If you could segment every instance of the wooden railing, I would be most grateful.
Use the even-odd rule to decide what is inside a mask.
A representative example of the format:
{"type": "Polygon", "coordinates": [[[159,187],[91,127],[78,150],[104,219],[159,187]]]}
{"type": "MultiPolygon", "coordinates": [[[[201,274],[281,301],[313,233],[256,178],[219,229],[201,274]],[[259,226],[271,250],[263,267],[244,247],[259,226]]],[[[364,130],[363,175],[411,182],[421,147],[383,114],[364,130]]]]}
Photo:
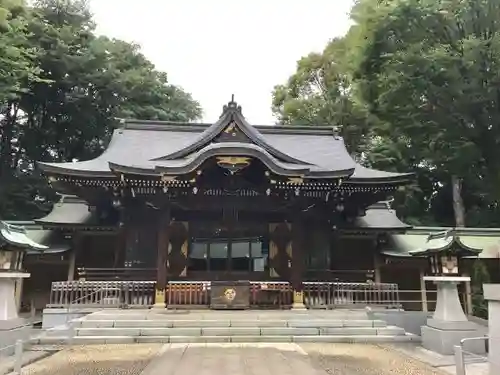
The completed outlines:
{"type": "MultiPolygon", "coordinates": [[[[211,285],[210,281],[172,281],[168,283],[166,290],[166,304],[172,308],[195,307],[208,307],[210,304],[210,293],[211,285]]],[[[275,308],[280,309],[290,307],[292,303],[292,288],[288,282],[272,282],[264,281],[260,282],[254,281],[250,281],[250,306],[254,308],[275,308]]]]}
{"type": "Polygon", "coordinates": [[[128,267],[124,268],[78,268],[77,273],[79,279],[87,281],[134,281],[138,280],[147,281],[152,281],[156,280],[156,268],[137,268],[128,267]]]}
{"type": "Polygon", "coordinates": [[[391,283],[370,283],[324,282],[304,282],[304,303],[309,308],[326,308],[376,306],[382,306],[388,308],[400,308],[398,285],[391,283]]]}
{"type": "MultiPolygon", "coordinates": [[[[116,308],[149,307],[154,304],[155,290],[155,281],[60,281],[52,283],[49,307],[67,307],[71,305],[78,305],[84,307],[112,307],[116,308]]],[[[347,307],[380,306],[391,308],[400,307],[399,293],[397,284],[354,283],[329,282],[304,282],[304,303],[309,308],[332,308],[347,307]]],[[[210,281],[172,281],[167,284],[165,299],[168,306],[172,308],[197,308],[210,306],[210,293],[211,285],[210,281]]],[[[289,282],[259,281],[250,281],[250,308],[264,308],[285,309],[291,307],[293,300],[293,290],[289,282]]]]}
{"type": "Polygon", "coordinates": [[[62,282],[52,282],[51,292],[48,307],[59,307],[68,308],[74,305],[78,305],[84,307],[116,307],[114,308],[143,307],[151,306],[154,304],[155,286],[155,282],[151,281],[62,281],[62,282]]]}

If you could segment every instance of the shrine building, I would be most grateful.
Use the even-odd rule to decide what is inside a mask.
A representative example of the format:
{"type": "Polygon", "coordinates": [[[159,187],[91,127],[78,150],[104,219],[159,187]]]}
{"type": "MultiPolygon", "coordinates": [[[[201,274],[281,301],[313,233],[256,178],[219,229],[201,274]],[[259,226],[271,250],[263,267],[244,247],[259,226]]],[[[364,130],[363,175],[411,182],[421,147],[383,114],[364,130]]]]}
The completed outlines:
{"type": "MultiPolygon", "coordinates": [[[[456,246],[475,251],[465,254],[473,257],[486,248],[498,252],[499,230],[492,230],[484,235],[433,228],[413,228],[399,220],[389,203],[395,191],[402,186],[414,183],[412,174],[386,172],[367,168],[357,163],[348,152],[342,138],[330,127],[272,126],[253,126],[247,122],[239,105],[232,101],[224,106],[219,120],[212,124],[177,123],[153,121],[123,120],[114,131],[107,149],[94,160],[57,163],[39,162],[39,167],[62,197],[46,217],[26,222],[0,222],[0,242],[10,249],[24,249],[22,264],[31,274],[31,278],[24,281],[23,301],[41,308],[48,304],[56,283],[127,282],[131,288],[140,284],[143,292],[149,295],[146,305],[214,305],[207,291],[219,284],[248,285],[249,305],[274,304],[281,297],[279,305],[312,304],[303,294],[314,293],[316,283],[370,283],[376,285],[386,283],[402,288],[419,285],[421,277],[427,270],[427,261],[411,251],[425,250],[438,233],[442,246],[456,246]],[[272,295],[268,290],[276,291],[280,296],[272,295]]],[[[341,295],[329,303],[342,303],[341,295]]]]}

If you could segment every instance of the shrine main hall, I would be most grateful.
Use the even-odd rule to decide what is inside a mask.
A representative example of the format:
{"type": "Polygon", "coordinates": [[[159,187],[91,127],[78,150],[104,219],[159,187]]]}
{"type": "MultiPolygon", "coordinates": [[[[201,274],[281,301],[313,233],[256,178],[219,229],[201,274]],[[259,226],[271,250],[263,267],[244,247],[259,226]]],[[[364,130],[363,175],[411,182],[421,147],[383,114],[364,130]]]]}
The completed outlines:
{"type": "Polygon", "coordinates": [[[311,293],[316,282],[395,283],[408,289],[410,284],[418,286],[428,264],[425,259],[411,256],[411,251],[424,249],[431,233],[465,250],[498,247],[499,232],[486,236],[463,229],[463,233],[435,228],[413,228],[399,220],[389,203],[395,190],[413,182],[413,174],[386,172],[367,168],[357,163],[348,152],[342,138],[330,127],[272,126],[253,126],[247,122],[239,105],[233,101],[225,105],[218,121],[212,124],[178,123],[152,121],[122,120],[114,131],[106,150],[94,160],[56,163],[37,163],[61,197],[47,216],[27,222],[1,221],[0,241],[4,251],[22,249],[23,265],[32,276],[24,281],[23,302],[43,308],[57,283],[97,282],[142,283],[143,292],[150,296],[144,304],[153,305],[191,304],[212,305],[236,298],[227,294],[228,286],[239,295],[235,302],[246,308],[248,304],[269,304],[292,305],[305,303],[304,291],[311,293]],[[220,286],[225,288],[219,298],[209,294],[220,286]]]}

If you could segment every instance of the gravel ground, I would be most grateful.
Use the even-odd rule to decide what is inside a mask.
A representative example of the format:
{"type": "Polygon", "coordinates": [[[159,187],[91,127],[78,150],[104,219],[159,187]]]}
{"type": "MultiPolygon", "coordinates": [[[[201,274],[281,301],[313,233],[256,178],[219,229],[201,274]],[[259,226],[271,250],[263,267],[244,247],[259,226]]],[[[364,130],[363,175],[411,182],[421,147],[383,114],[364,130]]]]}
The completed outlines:
{"type": "Polygon", "coordinates": [[[433,368],[426,364],[419,362],[399,353],[382,346],[355,344],[333,344],[329,345],[321,344],[301,344],[300,346],[307,352],[313,362],[318,366],[325,370],[327,374],[334,375],[440,375],[447,374],[440,370],[433,368]]]}
{"type": "Polygon", "coordinates": [[[189,375],[193,374],[208,375],[261,375],[270,374],[293,375],[441,375],[446,373],[410,358],[400,353],[383,346],[356,344],[269,344],[240,345],[236,344],[207,345],[188,345],[176,344],[166,345],[161,356],[157,356],[162,345],[150,345],[135,344],[131,345],[98,345],[80,346],[66,349],[24,368],[22,375],[139,375],[146,369],[143,375],[189,375]]]}
{"type": "Polygon", "coordinates": [[[63,350],[51,356],[33,364],[23,368],[23,375],[101,375],[139,375],[153,358],[161,347],[161,344],[144,345],[140,344],[134,345],[99,345],[77,346],[63,350]]]}

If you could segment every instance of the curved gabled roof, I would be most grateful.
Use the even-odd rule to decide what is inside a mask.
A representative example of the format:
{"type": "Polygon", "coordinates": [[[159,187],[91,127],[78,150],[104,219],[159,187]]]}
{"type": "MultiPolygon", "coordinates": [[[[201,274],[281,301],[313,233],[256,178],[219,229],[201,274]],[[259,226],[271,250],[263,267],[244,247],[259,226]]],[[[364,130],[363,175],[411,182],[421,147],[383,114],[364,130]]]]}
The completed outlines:
{"type": "Polygon", "coordinates": [[[426,256],[431,254],[451,251],[462,254],[466,256],[476,256],[481,253],[484,249],[471,247],[465,244],[455,230],[450,230],[442,232],[436,233],[428,235],[425,247],[408,252],[413,256],[426,256]]]}
{"type": "Polygon", "coordinates": [[[236,103],[232,102],[225,106],[221,118],[215,124],[181,124],[177,123],[129,120],[122,123],[121,127],[114,131],[111,142],[103,154],[93,160],[61,163],[39,163],[40,168],[47,173],[61,175],[89,177],[116,178],[115,171],[143,173],[156,175],[158,171],[179,170],[180,166],[188,164],[201,155],[213,155],[230,151],[226,146],[214,146],[232,142],[231,151],[236,154],[239,147],[239,154],[252,153],[284,175],[290,176],[302,171],[318,177],[342,177],[351,183],[391,183],[411,180],[411,174],[398,174],[372,170],[359,165],[352,159],[345,146],[343,139],[335,135],[332,129],[324,127],[251,126],[245,119],[236,103]],[[236,138],[223,141],[219,139],[230,126],[235,126],[245,139],[236,138]]]}
{"type": "Polygon", "coordinates": [[[257,129],[250,125],[244,118],[241,113],[241,107],[234,102],[230,102],[227,106],[224,106],[223,113],[219,120],[210,126],[197,137],[192,143],[176,152],[174,152],[152,160],[173,160],[185,157],[193,153],[210,144],[218,136],[232,123],[256,145],[275,157],[285,162],[301,164],[308,164],[307,162],[293,157],[275,147],[266,140],[257,129]]]}
{"type": "Polygon", "coordinates": [[[295,176],[299,175],[312,178],[322,178],[326,177],[330,178],[343,177],[352,173],[352,169],[344,170],[334,170],[324,169],[315,165],[300,163],[292,163],[279,160],[271,154],[257,145],[249,143],[227,142],[225,143],[212,143],[207,145],[199,151],[184,158],[172,160],[168,159],[160,159],[143,163],[125,166],[113,163],[110,163],[110,168],[114,171],[122,173],[126,173],[152,175],[160,174],[175,175],[185,174],[194,171],[205,161],[211,157],[220,155],[233,156],[245,156],[257,158],[261,161],[274,173],[285,176],[295,176]]]}

